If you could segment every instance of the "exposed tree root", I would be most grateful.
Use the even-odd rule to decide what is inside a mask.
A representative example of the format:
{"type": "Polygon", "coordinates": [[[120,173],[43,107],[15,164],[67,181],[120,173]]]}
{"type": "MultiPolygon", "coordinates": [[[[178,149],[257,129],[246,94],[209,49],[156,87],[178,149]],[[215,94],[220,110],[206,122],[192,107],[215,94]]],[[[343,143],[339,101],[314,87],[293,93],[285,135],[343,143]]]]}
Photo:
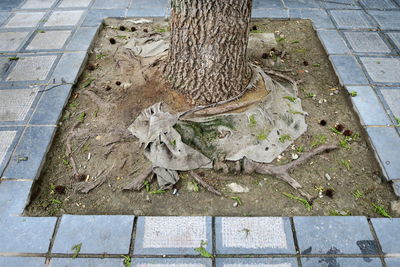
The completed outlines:
{"type": "Polygon", "coordinates": [[[297,166],[305,162],[314,156],[324,152],[328,152],[334,150],[338,148],[337,146],[331,146],[325,145],[317,148],[311,151],[304,153],[300,158],[296,160],[281,166],[275,166],[275,165],[259,163],[245,158],[243,165],[243,169],[245,173],[251,173],[255,172],[261,174],[273,175],[273,176],[286,182],[295,189],[299,191],[301,195],[307,199],[310,203],[316,198],[307,193],[300,189],[303,187],[290,175],[290,171],[297,166]]]}
{"type": "Polygon", "coordinates": [[[209,191],[219,196],[222,196],[222,194],[204,181],[203,182],[202,178],[193,171],[189,171],[189,173],[198,183],[209,191]]]}
{"type": "Polygon", "coordinates": [[[152,167],[148,167],[139,174],[136,179],[135,179],[129,184],[122,189],[125,191],[132,190],[137,191],[141,190],[144,187],[145,183],[143,183],[147,180],[150,182],[153,176],[153,174],[152,167]]]}
{"type": "Polygon", "coordinates": [[[77,179],[78,176],[79,178],[79,174],[77,166],[73,157],[72,154],[71,139],[76,136],[76,132],[75,130],[81,122],[79,121],[77,121],[72,127],[70,131],[66,140],[66,155],[69,159],[69,161],[73,169],[75,179],[77,179]]]}

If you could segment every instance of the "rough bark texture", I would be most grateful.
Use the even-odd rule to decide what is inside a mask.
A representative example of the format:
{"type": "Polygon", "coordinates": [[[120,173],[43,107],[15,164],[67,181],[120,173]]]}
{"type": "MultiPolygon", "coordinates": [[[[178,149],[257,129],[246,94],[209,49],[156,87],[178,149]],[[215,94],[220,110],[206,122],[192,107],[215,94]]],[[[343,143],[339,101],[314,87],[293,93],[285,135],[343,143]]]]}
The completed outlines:
{"type": "Polygon", "coordinates": [[[249,69],[247,64],[246,53],[251,12],[252,0],[172,0],[171,33],[171,40],[166,71],[166,78],[171,82],[172,88],[186,95],[197,104],[213,103],[227,99],[240,93],[243,89],[249,69]]]}

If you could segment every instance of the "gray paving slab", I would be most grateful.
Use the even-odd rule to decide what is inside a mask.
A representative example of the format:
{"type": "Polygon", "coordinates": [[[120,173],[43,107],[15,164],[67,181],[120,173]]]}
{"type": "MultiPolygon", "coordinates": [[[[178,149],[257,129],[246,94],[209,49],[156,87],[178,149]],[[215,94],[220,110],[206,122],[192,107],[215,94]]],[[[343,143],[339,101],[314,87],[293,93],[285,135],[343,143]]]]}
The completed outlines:
{"type": "Polygon", "coordinates": [[[371,140],[374,150],[378,157],[380,163],[384,170],[385,177],[389,180],[400,179],[400,150],[398,149],[400,146],[400,140],[399,135],[394,128],[380,127],[368,127],[366,130],[371,140]]]}
{"type": "Polygon", "coordinates": [[[154,7],[152,8],[134,8],[128,9],[126,16],[129,17],[162,17],[169,16],[169,10],[165,7],[154,7]]]}
{"type": "Polygon", "coordinates": [[[168,0],[132,0],[131,7],[132,8],[158,8],[162,7],[164,8],[169,7],[168,0]]]}
{"type": "Polygon", "coordinates": [[[288,9],[274,8],[258,8],[252,10],[252,18],[268,18],[285,19],[289,18],[289,13],[288,9]]]}
{"type": "Polygon", "coordinates": [[[395,117],[400,118],[400,87],[396,88],[388,88],[384,87],[386,88],[380,88],[380,92],[381,92],[385,101],[388,105],[391,111],[395,117]]]}
{"type": "Polygon", "coordinates": [[[294,254],[296,253],[294,245],[292,229],[291,228],[289,218],[275,217],[217,217],[215,220],[216,250],[217,254],[294,254]]]}
{"type": "Polygon", "coordinates": [[[336,1],[328,0],[323,0],[323,6],[328,9],[361,9],[361,8],[356,0],[334,0],[336,1]]]}
{"type": "Polygon", "coordinates": [[[5,267],[25,266],[34,267],[43,267],[46,259],[43,257],[0,257],[0,266],[5,267]]]}
{"type": "Polygon", "coordinates": [[[396,267],[400,266],[400,258],[385,258],[386,266],[389,267],[396,267]]]}
{"type": "Polygon", "coordinates": [[[393,219],[385,218],[372,218],[371,220],[379,241],[382,248],[383,253],[388,254],[395,254],[400,255],[400,230],[399,232],[400,226],[400,218],[391,218],[393,219]]]}
{"type": "Polygon", "coordinates": [[[346,86],[347,92],[357,92],[357,97],[351,97],[351,100],[360,119],[362,125],[366,126],[371,125],[390,125],[392,124],[383,106],[378,97],[374,91],[370,86],[346,86]]]}
{"type": "Polygon", "coordinates": [[[205,217],[193,216],[189,217],[185,216],[155,217],[148,216],[146,217],[139,217],[137,223],[134,250],[134,255],[197,255],[200,253],[194,250],[202,246],[210,253],[212,252],[212,240],[211,217],[205,217]]]}
{"type": "Polygon", "coordinates": [[[367,9],[383,9],[381,10],[390,9],[397,9],[399,8],[395,3],[390,0],[378,0],[380,1],[372,0],[360,0],[360,3],[367,9]]]}
{"type": "Polygon", "coordinates": [[[331,14],[334,20],[337,24],[339,29],[367,29],[376,28],[376,26],[374,22],[368,16],[364,11],[358,10],[330,10],[331,14]]]}
{"type": "Polygon", "coordinates": [[[337,30],[318,30],[317,33],[325,49],[328,54],[349,54],[350,50],[347,46],[344,40],[337,30]]]}
{"type": "Polygon", "coordinates": [[[9,60],[9,57],[0,57],[0,79],[4,79],[5,77],[5,75],[10,66],[11,66],[12,62],[12,61],[9,60]]]}
{"type": "Polygon", "coordinates": [[[48,267],[84,267],[82,266],[89,267],[124,267],[123,260],[121,256],[121,259],[113,258],[74,258],[76,259],[70,258],[52,258],[49,263],[48,267]]]}
{"type": "Polygon", "coordinates": [[[61,8],[83,8],[88,7],[93,0],[63,0],[59,3],[58,7],[61,8]]]}
{"type": "Polygon", "coordinates": [[[57,57],[56,55],[48,55],[44,56],[35,56],[19,57],[14,67],[10,72],[7,77],[7,81],[30,81],[45,80],[49,73],[51,68],[55,61],[57,57]]]}
{"type": "Polygon", "coordinates": [[[329,267],[351,266],[382,267],[382,264],[380,258],[364,257],[366,258],[342,258],[330,257],[326,257],[324,258],[301,258],[302,266],[307,267],[312,267],[316,266],[329,267]]]}
{"type": "Polygon", "coordinates": [[[70,83],[74,84],[78,80],[79,76],[82,71],[84,67],[85,62],[87,58],[87,52],[77,52],[75,53],[64,53],[61,58],[56,67],[50,79],[52,81],[58,83],[70,83]]]}
{"type": "Polygon", "coordinates": [[[7,229],[0,231],[0,240],[6,240],[6,242],[0,242],[0,253],[47,253],[56,222],[57,218],[53,217],[0,217],[0,229],[7,229]]]}
{"type": "Polygon", "coordinates": [[[21,7],[21,9],[45,9],[50,8],[54,5],[57,0],[27,0],[21,7]]]}
{"type": "Polygon", "coordinates": [[[118,10],[90,10],[86,16],[84,22],[83,20],[82,26],[98,26],[105,18],[112,17],[124,17],[125,15],[125,10],[121,9],[116,9],[118,10]]]}
{"type": "Polygon", "coordinates": [[[25,50],[58,50],[62,49],[70,35],[71,35],[71,31],[69,30],[57,30],[55,31],[44,31],[46,32],[37,31],[36,30],[35,35],[32,40],[28,45],[25,50]]]}
{"type": "Polygon", "coordinates": [[[321,7],[318,0],[283,0],[287,8],[319,8],[321,7]]]}
{"type": "Polygon", "coordinates": [[[386,11],[370,10],[369,13],[370,14],[376,19],[379,24],[380,28],[384,30],[399,30],[400,28],[400,10],[392,11],[386,11]]]}
{"type": "Polygon", "coordinates": [[[0,32],[0,51],[7,52],[17,51],[22,45],[23,42],[27,37],[29,33],[28,31],[24,31],[20,32],[0,32]]]}
{"type": "Polygon", "coordinates": [[[87,51],[94,40],[95,37],[98,31],[98,27],[80,27],[74,34],[69,42],[69,43],[66,48],[66,50],[79,51],[87,51]]]}
{"type": "Polygon", "coordinates": [[[374,82],[379,83],[400,83],[400,58],[380,57],[359,57],[366,70],[368,74],[374,82]]]}
{"type": "Polygon", "coordinates": [[[74,26],[78,24],[78,23],[81,19],[85,11],[81,10],[74,10],[72,11],[53,11],[53,12],[47,20],[45,24],[44,25],[45,27],[50,26],[74,26]]]}
{"type": "Polygon", "coordinates": [[[330,58],[336,73],[338,76],[339,80],[342,85],[350,85],[369,84],[369,83],[360,65],[356,60],[354,56],[331,55],[330,58]]]}
{"type": "Polygon", "coordinates": [[[278,267],[294,267],[298,266],[296,258],[217,258],[216,261],[216,267],[258,267],[256,266],[263,267],[271,267],[275,266],[278,267]]]}
{"type": "Polygon", "coordinates": [[[22,121],[26,120],[27,114],[32,109],[32,105],[38,94],[40,87],[36,86],[31,88],[19,89],[12,89],[0,90],[0,121],[22,121]]]}
{"type": "Polygon", "coordinates": [[[51,253],[62,253],[73,254],[72,247],[75,245],[82,243],[80,253],[87,254],[100,254],[104,253],[109,254],[128,254],[132,233],[134,216],[122,215],[86,215],[82,216],[76,215],[62,215],[61,222],[56,235],[53,248],[51,253]]]}
{"type": "Polygon", "coordinates": [[[25,207],[29,200],[30,191],[32,186],[32,181],[2,181],[0,184],[0,217],[14,215],[21,215],[25,207]]]}
{"type": "Polygon", "coordinates": [[[7,165],[11,155],[18,141],[20,136],[23,129],[23,127],[7,126],[5,127],[0,127],[0,175],[2,174],[4,170],[7,165]]]}
{"type": "Polygon", "coordinates": [[[0,9],[0,25],[7,20],[7,19],[10,15],[12,13],[8,12],[1,12],[1,6],[0,9]]]}
{"type": "Polygon", "coordinates": [[[155,266],[172,267],[211,267],[212,263],[211,259],[207,259],[191,258],[193,259],[187,258],[172,258],[168,259],[158,258],[139,258],[137,259],[132,259],[133,266],[142,267],[151,267],[155,266]]]}
{"type": "Polygon", "coordinates": [[[11,159],[2,176],[5,179],[11,178],[28,179],[36,179],[39,174],[44,159],[48,150],[55,131],[54,127],[41,126],[43,127],[27,127],[13,153],[11,159]]]}
{"type": "Polygon", "coordinates": [[[24,0],[2,0],[0,6],[0,10],[6,10],[8,11],[13,9],[19,6],[24,0]]]}
{"type": "Polygon", "coordinates": [[[335,28],[333,23],[326,11],[317,9],[289,9],[289,14],[290,18],[294,18],[311,19],[315,28],[335,28]]]}
{"type": "Polygon", "coordinates": [[[399,49],[400,51],[400,32],[389,32],[391,33],[387,33],[387,34],[396,46],[398,50],[399,49]]]}
{"type": "Polygon", "coordinates": [[[391,51],[390,49],[383,40],[377,32],[343,32],[353,50],[360,53],[390,53],[391,51]]]}
{"type": "Polygon", "coordinates": [[[12,15],[12,16],[8,22],[4,25],[5,28],[34,27],[41,21],[46,13],[44,12],[17,12],[12,15]]]}
{"type": "Polygon", "coordinates": [[[285,8],[285,7],[282,0],[267,0],[269,1],[261,0],[254,0],[252,4],[253,9],[262,8],[285,8]]]}
{"type": "Polygon", "coordinates": [[[396,196],[399,197],[400,197],[400,180],[395,180],[397,181],[392,181],[392,187],[396,196]]]}
{"type": "Polygon", "coordinates": [[[294,217],[294,221],[300,252],[302,255],[313,254],[377,254],[377,247],[372,235],[366,218],[353,216],[343,217],[326,216],[324,217],[294,217]]]}
{"type": "Polygon", "coordinates": [[[45,90],[49,90],[44,92],[38,103],[36,108],[29,122],[30,124],[35,125],[57,125],[58,120],[61,118],[63,109],[66,104],[67,103],[72,90],[72,85],[67,84],[57,86],[55,85],[45,87],[45,90]]]}
{"type": "Polygon", "coordinates": [[[128,8],[130,3],[130,0],[115,0],[111,1],[107,0],[95,0],[93,5],[92,6],[93,9],[121,9],[128,8]]]}

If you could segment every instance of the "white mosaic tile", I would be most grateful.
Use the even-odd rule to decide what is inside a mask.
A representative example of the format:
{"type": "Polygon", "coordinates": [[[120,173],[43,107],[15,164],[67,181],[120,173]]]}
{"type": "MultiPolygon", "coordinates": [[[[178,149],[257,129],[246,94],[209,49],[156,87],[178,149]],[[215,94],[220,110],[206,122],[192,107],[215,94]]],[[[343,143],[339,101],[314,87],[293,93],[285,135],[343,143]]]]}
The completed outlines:
{"type": "Polygon", "coordinates": [[[206,226],[206,217],[145,217],[144,226],[143,248],[194,248],[199,247],[202,241],[207,243],[206,226]]]}
{"type": "Polygon", "coordinates": [[[69,7],[87,7],[90,3],[93,0],[63,0],[59,5],[58,7],[64,8],[69,7]]]}
{"type": "Polygon", "coordinates": [[[17,50],[29,33],[30,32],[0,32],[0,51],[13,51],[17,50]]]}
{"type": "Polygon", "coordinates": [[[38,32],[33,39],[26,49],[29,50],[34,50],[55,49],[61,49],[64,45],[71,33],[71,31],[46,31],[44,32],[38,32]]]}
{"type": "Polygon", "coordinates": [[[17,12],[4,27],[6,28],[27,27],[35,27],[43,17],[45,14],[45,12],[17,12]]]}
{"type": "Polygon", "coordinates": [[[222,243],[224,247],[249,248],[255,249],[272,248],[280,248],[287,249],[288,247],[286,235],[284,227],[284,222],[282,218],[276,217],[257,217],[253,218],[249,217],[223,217],[221,221],[222,243]]]}
{"type": "Polygon", "coordinates": [[[7,152],[17,132],[15,131],[0,131],[0,163],[1,165],[7,152]]]}
{"type": "Polygon", "coordinates": [[[44,80],[47,76],[56,58],[56,55],[49,55],[51,56],[46,56],[24,57],[19,59],[7,78],[8,81],[41,80],[44,80]]]}
{"type": "Polygon", "coordinates": [[[22,5],[21,9],[34,9],[45,8],[49,8],[54,4],[56,0],[27,0],[23,6],[22,5]]]}
{"type": "Polygon", "coordinates": [[[0,121],[20,121],[24,120],[37,94],[39,88],[37,87],[31,89],[18,89],[4,90],[0,90],[0,121]]]}
{"type": "Polygon", "coordinates": [[[47,21],[44,25],[45,26],[75,26],[79,21],[84,11],[78,10],[76,11],[57,11],[53,12],[47,21]]]}

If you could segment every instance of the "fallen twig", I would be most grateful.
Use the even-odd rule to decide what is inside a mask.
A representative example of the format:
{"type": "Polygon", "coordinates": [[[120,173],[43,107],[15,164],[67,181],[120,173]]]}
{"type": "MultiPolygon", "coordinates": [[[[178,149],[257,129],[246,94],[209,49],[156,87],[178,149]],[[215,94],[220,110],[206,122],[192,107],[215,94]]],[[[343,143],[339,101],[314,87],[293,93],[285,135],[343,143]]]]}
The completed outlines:
{"type": "Polygon", "coordinates": [[[77,121],[72,127],[70,131],[66,140],[66,156],[69,157],[69,160],[73,169],[75,179],[76,178],[80,175],[79,174],[78,169],[74,159],[72,155],[71,140],[76,134],[75,130],[81,122],[82,121],[77,121]]]}
{"type": "Polygon", "coordinates": [[[189,173],[198,183],[209,191],[219,196],[222,196],[222,194],[204,181],[203,182],[202,178],[193,171],[189,171],[189,173]]]}
{"type": "Polygon", "coordinates": [[[135,190],[133,191],[138,191],[142,189],[145,185],[144,181],[145,182],[148,178],[148,182],[150,182],[153,176],[153,174],[152,167],[149,167],[145,169],[136,177],[138,178],[135,179],[129,184],[123,188],[124,191],[135,190]]]}
{"type": "Polygon", "coordinates": [[[90,191],[103,184],[106,180],[108,175],[114,167],[115,165],[115,161],[109,170],[108,170],[106,174],[102,175],[104,172],[104,170],[100,171],[100,172],[97,176],[95,181],[88,183],[84,182],[79,184],[77,188],[78,193],[82,193],[86,194],[90,192],[90,191]]]}

